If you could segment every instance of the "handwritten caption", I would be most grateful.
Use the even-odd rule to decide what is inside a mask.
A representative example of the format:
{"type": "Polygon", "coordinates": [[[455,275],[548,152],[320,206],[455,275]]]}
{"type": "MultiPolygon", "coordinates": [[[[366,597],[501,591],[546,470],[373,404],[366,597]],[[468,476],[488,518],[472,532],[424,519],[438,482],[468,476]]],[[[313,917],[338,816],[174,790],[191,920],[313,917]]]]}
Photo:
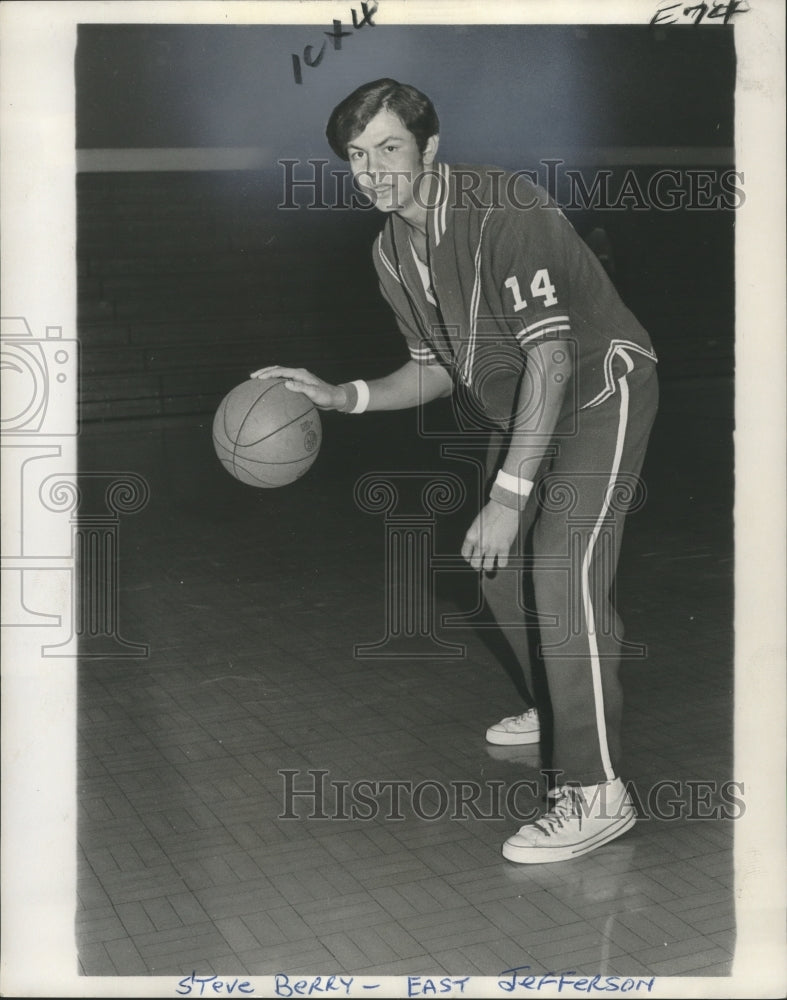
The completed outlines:
{"type": "MultiPolygon", "coordinates": [[[[357,983],[354,977],[331,976],[324,979],[318,976],[311,979],[298,979],[279,973],[275,978],[274,992],[276,996],[286,997],[303,996],[334,992],[346,996],[359,995],[352,992],[357,983]]],[[[465,985],[470,981],[470,977],[443,977],[438,979],[422,976],[406,976],[406,987],[402,994],[408,997],[463,994],[465,985]]],[[[356,985],[363,990],[369,991],[381,988],[382,983],[360,983],[356,985]]]]}
{"type": "MultiPolygon", "coordinates": [[[[315,55],[315,45],[306,45],[301,55],[292,54],[292,66],[295,83],[299,85],[303,84],[303,65],[312,68],[317,67],[322,61],[328,42],[324,41],[315,55]]],[[[374,27],[375,23],[373,17],[378,10],[378,4],[374,2],[361,2],[361,18],[357,13],[355,8],[351,8],[351,16],[354,29],[358,31],[367,26],[374,27]]],[[[333,47],[334,51],[342,51],[342,40],[352,36],[353,31],[343,31],[342,20],[334,19],[332,23],[332,30],[324,32],[333,47]]]]}
{"type": "Polygon", "coordinates": [[[251,995],[255,993],[255,988],[249,980],[236,978],[230,979],[222,979],[215,975],[207,976],[199,976],[195,971],[188,976],[183,978],[178,982],[176,993],[183,996],[230,995],[237,993],[243,995],[251,995]]]}
{"type": "Polygon", "coordinates": [[[734,17],[739,14],[747,13],[752,9],[745,0],[712,0],[711,3],[702,2],[685,6],[681,3],[672,3],[661,5],[651,19],[650,24],[685,24],[720,23],[724,25],[729,24],[734,17]]]}
{"type": "MultiPolygon", "coordinates": [[[[550,990],[561,994],[582,993],[586,994],[618,992],[625,993],[651,993],[655,984],[655,977],[627,977],[619,975],[582,976],[573,971],[557,973],[531,973],[529,965],[506,969],[498,975],[496,985],[500,993],[517,994],[550,990]]],[[[326,995],[349,997],[357,997],[381,989],[385,984],[348,975],[312,976],[308,977],[278,973],[260,995],[288,998],[326,995]]],[[[183,996],[254,995],[257,989],[250,980],[236,977],[222,979],[215,975],[201,976],[194,972],[177,983],[176,994],[183,996]]],[[[395,995],[408,997],[451,996],[465,995],[465,986],[472,981],[470,976],[458,977],[449,976],[434,978],[422,975],[409,975],[405,977],[393,977],[399,989],[395,995]]]]}

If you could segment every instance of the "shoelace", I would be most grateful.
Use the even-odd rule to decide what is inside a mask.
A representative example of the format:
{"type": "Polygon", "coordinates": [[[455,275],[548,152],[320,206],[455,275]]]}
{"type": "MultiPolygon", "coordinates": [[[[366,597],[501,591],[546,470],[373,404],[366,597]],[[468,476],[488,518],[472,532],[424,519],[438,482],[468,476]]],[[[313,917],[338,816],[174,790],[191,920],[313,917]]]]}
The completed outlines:
{"type": "Polygon", "coordinates": [[[569,786],[555,790],[554,795],[555,802],[552,809],[535,822],[534,826],[546,834],[554,833],[575,817],[579,818],[579,829],[582,829],[582,811],[579,807],[578,801],[579,791],[569,786]]]}
{"type": "Polygon", "coordinates": [[[515,722],[523,722],[536,715],[538,710],[534,708],[530,708],[521,714],[520,716],[516,717],[515,722]]]}

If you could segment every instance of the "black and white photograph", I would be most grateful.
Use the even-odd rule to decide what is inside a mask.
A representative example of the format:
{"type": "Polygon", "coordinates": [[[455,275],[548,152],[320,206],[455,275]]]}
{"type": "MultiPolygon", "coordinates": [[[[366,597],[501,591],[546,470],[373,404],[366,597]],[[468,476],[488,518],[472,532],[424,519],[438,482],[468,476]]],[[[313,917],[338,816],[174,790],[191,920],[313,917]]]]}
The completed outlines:
{"type": "Polygon", "coordinates": [[[775,0],[423,3],[407,1],[8,3],[0,10],[2,129],[2,983],[2,996],[575,996],[585,994],[769,998],[787,989],[785,813],[785,9],[775,0]]]}

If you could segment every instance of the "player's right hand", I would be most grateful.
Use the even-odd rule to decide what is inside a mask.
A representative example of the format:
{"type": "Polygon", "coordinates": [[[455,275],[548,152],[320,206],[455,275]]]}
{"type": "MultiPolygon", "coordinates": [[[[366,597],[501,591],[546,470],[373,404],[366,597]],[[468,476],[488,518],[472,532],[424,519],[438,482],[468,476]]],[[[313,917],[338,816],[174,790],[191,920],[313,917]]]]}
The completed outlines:
{"type": "Polygon", "coordinates": [[[489,572],[507,567],[510,552],[517,535],[519,527],[519,512],[490,499],[475,518],[465,537],[461,551],[463,558],[475,568],[489,572]]]}
{"type": "Polygon", "coordinates": [[[303,368],[293,368],[278,366],[269,366],[251,373],[250,377],[260,379],[280,378],[285,380],[284,384],[287,389],[304,394],[320,409],[339,409],[346,402],[346,394],[344,389],[326,382],[303,368]]]}

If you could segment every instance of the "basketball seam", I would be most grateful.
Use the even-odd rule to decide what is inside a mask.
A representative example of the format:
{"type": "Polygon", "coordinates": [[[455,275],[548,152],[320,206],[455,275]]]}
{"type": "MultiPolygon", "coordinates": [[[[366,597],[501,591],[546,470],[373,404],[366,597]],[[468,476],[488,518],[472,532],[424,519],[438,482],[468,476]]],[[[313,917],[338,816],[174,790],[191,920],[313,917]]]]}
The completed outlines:
{"type": "MultiPolygon", "coordinates": [[[[270,465],[293,464],[306,461],[313,458],[313,452],[298,459],[283,461],[272,461],[259,459],[247,458],[243,456],[239,456],[239,460],[243,461],[250,464],[270,465]]],[[[232,453],[234,458],[236,453],[232,453]]]]}
{"type": "MultiPolygon", "coordinates": [[[[240,433],[254,408],[261,399],[265,395],[271,391],[271,389],[275,389],[279,383],[277,380],[267,387],[264,392],[260,393],[251,405],[246,412],[246,416],[241,421],[236,438],[240,437],[240,433]]],[[[227,427],[227,406],[224,409],[224,432],[229,440],[235,444],[235,441],[230,437],[230,433],[227,427]]]]}
{"type": "MultiPolygon", "coordinates": [[[[261,443],[282,430],[302,419],[313,411],[316,408],[312,405],[311,407],[298,416],[295,417],[286,423],[279,426],[275,429],[262,437],[243,445],[237,445],[240,447],[252,447],[261,443]]],[[[239,437],[243,426],[243,423],[238,433],[239,437]]]]}
{"type": "MultiPolygon", "coordinates": [[[[236,437],[239,437],[245,423],[248,419],[252,410],[263,397],[277,385],[280,383],[276,380],[257,396],[254,402],[245,415],[238,429],[236,437]]],[[[231,441],[233,445],[232,459],[233,467],[236,471],[238,467],[235,460],[238,445],[237,440],[230,436],[226,421],[227,413],[227,408],[225,405],[224,414],[224,428],[227,439],[231,441]]]]}

